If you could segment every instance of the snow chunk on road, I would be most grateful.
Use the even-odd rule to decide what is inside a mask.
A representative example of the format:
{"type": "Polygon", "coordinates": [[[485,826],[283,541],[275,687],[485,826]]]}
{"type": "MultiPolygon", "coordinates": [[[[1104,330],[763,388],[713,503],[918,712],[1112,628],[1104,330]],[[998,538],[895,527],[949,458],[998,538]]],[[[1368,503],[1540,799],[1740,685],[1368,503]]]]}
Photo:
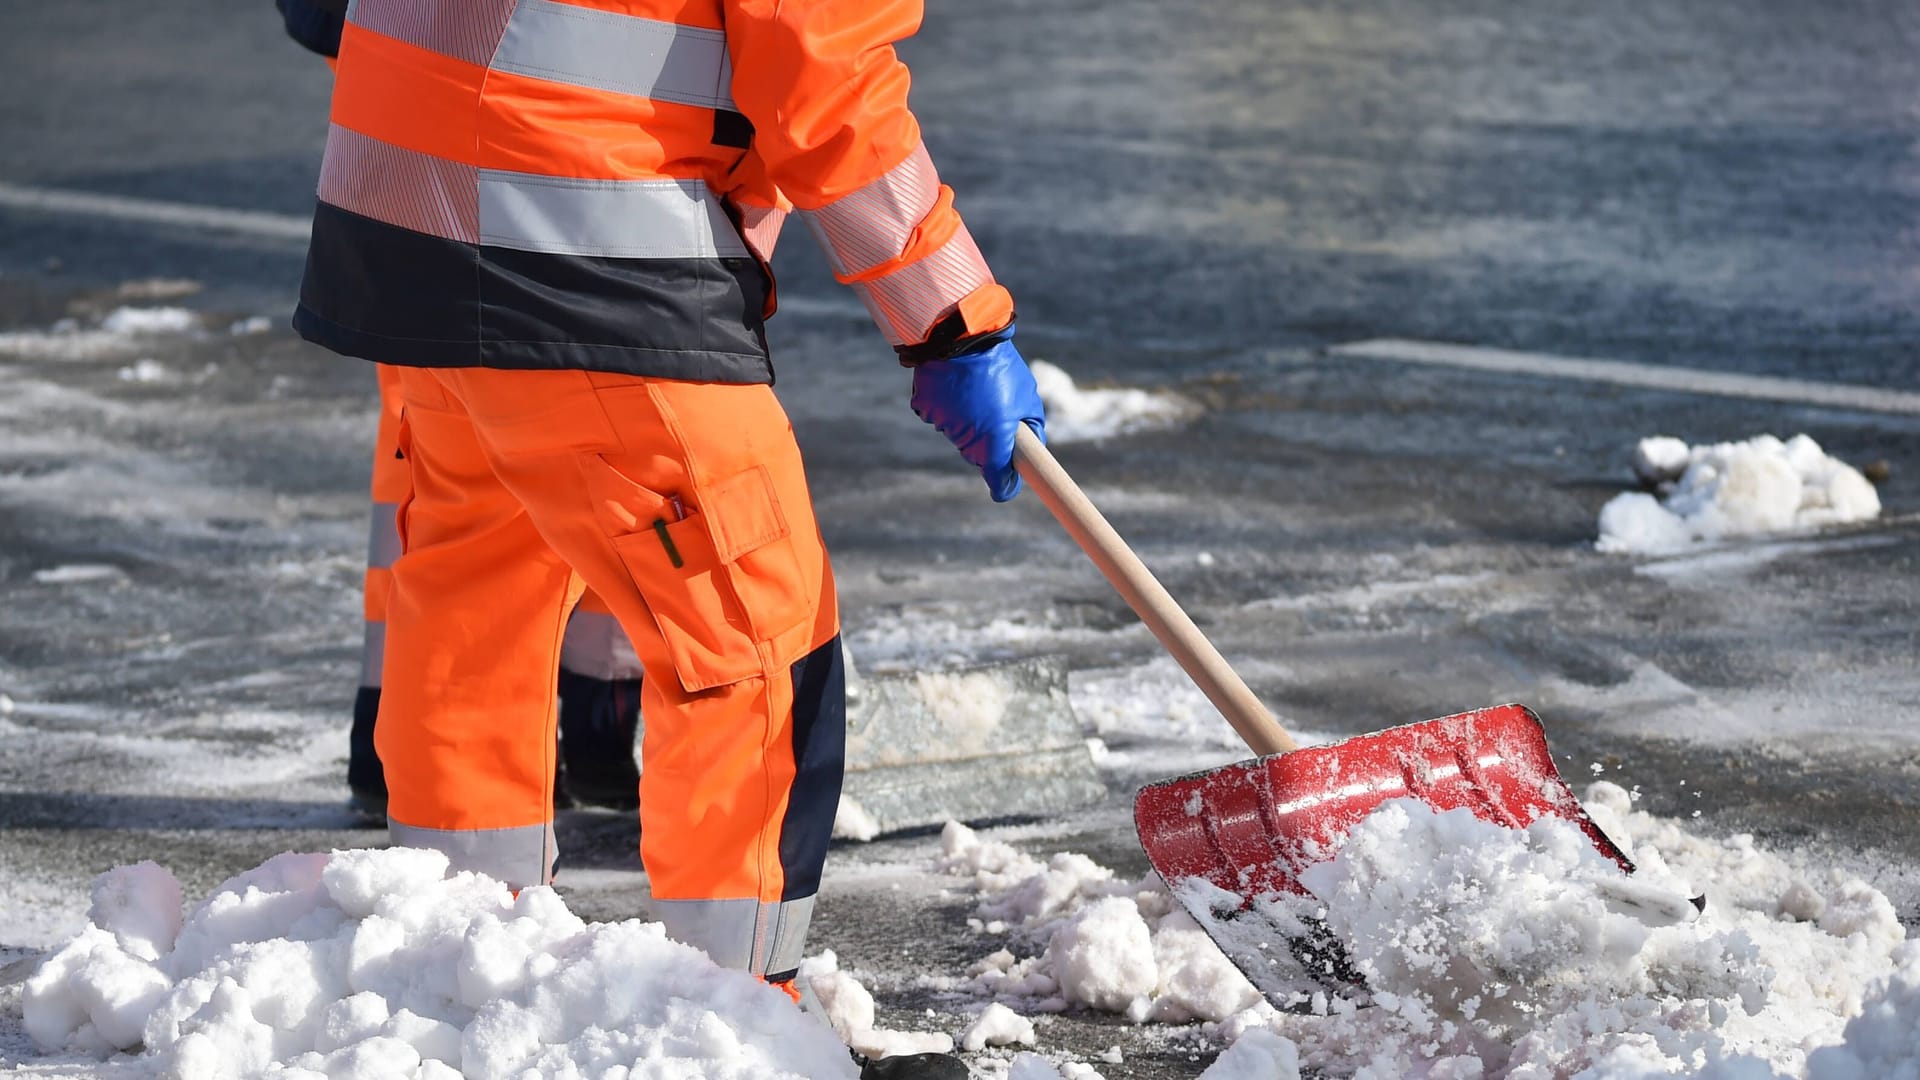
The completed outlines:
{"type": "Polygon", "coordinates": [[[1601,510],[1596,547],[1603,552],[1659,554],[1729,538],[1801,531],[1828,525],[1876,519],[1882,509],[1876,490],[1856,468],[1829,456],[1804,433],[1784,442],[1769,434],[1742,441],[1690,447],[1673,437],[1644,438],[1635,450],[1633,465],[1636,475],[1658,493],[1633,492],[1615,496],[1601,510]]]}
{"type": "Polygon", "coordinates": [[[799,1011],[785,994],[749,975],[717,967],[701,952],[667,940],[658,923],[584,924],[550,888],[509,889],[479,874],[449,874],[444,854],[390,849],[279,856],[223,884],[190,913],[183,914],[179,885],[152,863],[110,872],[95,883],[92,925],[49,957],[23,989],[26,1030],[44,1051],[110,1058],[116,1076],[368,1076],[429,1078],[639,1074],[739,1079],[854,1077],[853,1061],[830,1029],[799,1011]]]}
{"type": "Polygon", "coordinates": [[[1053,443],[1096,440],[1128,432],[1173,427],[1196,418],[1202,409],[1195,402],[1174,392],[1151,392],[1139,389],[1081,389],[1066,371],[1046,361],[1036,360],[1029,363],[1047,411],[1047,439],[1053,443]]]}

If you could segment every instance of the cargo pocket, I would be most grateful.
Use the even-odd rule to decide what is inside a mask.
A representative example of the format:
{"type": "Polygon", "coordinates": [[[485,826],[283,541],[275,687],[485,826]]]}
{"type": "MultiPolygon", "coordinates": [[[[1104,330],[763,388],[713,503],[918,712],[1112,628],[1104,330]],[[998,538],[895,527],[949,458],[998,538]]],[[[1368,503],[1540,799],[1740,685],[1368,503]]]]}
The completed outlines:
{"type": "Polygon", "coordinates": [[[580,458],[600,521],[654,619],[680,681],[688,692],[718,687],[787,667],[806,651],[789,641],[806,637],[788,633],[811,617],[813,600],[807,589],[766,469],[757,467],[692,493],[659,493],[633,482],[599,454],[580,458]]]}

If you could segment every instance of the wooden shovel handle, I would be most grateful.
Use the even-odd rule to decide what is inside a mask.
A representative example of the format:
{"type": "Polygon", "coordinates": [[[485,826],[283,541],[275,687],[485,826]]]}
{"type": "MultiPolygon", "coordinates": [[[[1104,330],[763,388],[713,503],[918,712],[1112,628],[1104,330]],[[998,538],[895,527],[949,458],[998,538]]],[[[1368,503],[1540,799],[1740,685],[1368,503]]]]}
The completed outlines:
{"type": "Polygon", "coordinates": [[[1022,424],[1017,436],[1013,463],[1021,476],[1149,629],[1255,753],[1261,755],[1292,751],[1297,745],[1087,497],[1031,429],[1022,424]]]}

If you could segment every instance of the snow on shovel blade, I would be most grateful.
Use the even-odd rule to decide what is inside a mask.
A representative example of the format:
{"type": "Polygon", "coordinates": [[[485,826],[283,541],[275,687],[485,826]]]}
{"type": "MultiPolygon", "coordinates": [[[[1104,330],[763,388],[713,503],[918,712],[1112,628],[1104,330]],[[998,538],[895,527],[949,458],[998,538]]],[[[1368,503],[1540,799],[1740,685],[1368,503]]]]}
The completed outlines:
{"type": "Polygon", "coordinates": [[[1278,1008],[1294,1003],[1305,979],[1338,989],[1361,982],[1339,942],[1320,924],[1298,917],[1297,907],[1270,902],[1274,896],[1306,896],[1297,876],[1308,866],[1333,858],[1350,830],[1384,801],[1415,797],[1439,811],[1463,808],[1492,823],[1520,829],[1547,815],[1574,821],[1603,853],[1631,874],[1633,864],[1587,815],[1554,767],[1538,717],[1524,706],[1510,704],[1397,727],[1328,745],[1302,748],[1149,785],[1135,797],[1135,818],[1140,840],[1153,867],[1227,955],[1278,1008]]]}

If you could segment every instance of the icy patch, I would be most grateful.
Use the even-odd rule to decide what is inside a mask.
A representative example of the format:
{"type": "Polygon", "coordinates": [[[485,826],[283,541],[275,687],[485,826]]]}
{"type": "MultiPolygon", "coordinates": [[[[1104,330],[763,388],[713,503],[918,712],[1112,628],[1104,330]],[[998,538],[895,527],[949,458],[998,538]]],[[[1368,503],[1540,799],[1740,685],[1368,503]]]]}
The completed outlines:
{"type": "Polygon", "coordinates": [[[111,312],[101,320],[100,329],[106,333],[129,336],[144,336],[191,333],[199,328],[201,322],[198,314],[188,309],[176,307],[138,308],[134,307],[122,307],[111,312]]]}
{"type": "Polygon", "coordinates": [[[166,381],[174,375],[167,366],[152,358],[141,358],[131,365],[120,368],[117,373],[120,380],[124,382],[144,383],[148,384],[166,381]]]}
{"type": "Polygon", "coordinates": [[[112,564],[66,564],[34,571],[31,578],[37,583],[46,584],[74,584],[112,580],[124,577],[124,571],[112,564]]]}
{"type": "Polygon", "coordinates": [[[1034,360],[1029,363],[1047,412],[1047,439],[1053,443],[1096,440],[1128,432],[1173,427],[1196,418],[1202,409],[1194,402],[1173,392],[1150,392],[1138,389],[1081,389],[1066,371],[1046,361],[1034,360]]]}
{"type": "Polygon", "coordinates": [[[1633,468],[1642,482],[1654,487],[1658,494],[1626,493],[1611,499],[1601,510],[1596,548],[1604,552],[1658,554],[1724,539],[1802,531],[1822,526],[1873,520],[1882,510],[1877,491],[1857,469],[1826,454],[1815,441],[1803,434],[1784,442],[1768,434],[1744,441],[1691,447],[1677,439],[1658,437],[1642,440],[1634,454],[1633,468]]]}
{"type": "MultiPolygon", "coordinates": [[[[1184,671],[1170,658],[1161,654],[1145,662],[1113,668],[1071,670],[1068,682],[1070,704],[1077,719],[1093,736],[1089,746],[1097,766],[1106,774],[1156,776],[1215,767],[1247,758],[1249,752],[1244,741],[1220,715],[1184,671]]],[[[1331,741],[1325,735],[1288,728],[1302,746],[1331,741]]]]}
{"type": "Polygon", "coordinates": [[[122,307],[110,312],[92,327],[85,327],[77,319],[62,319],[46,330],[0,332],[0,352],[35,358],[82,360],[117,355],[143,348],[148,342],[161,337],[194,334],[201,328],[201,317],[191,310],[177,307],[122,307]]]}
{"type": "Polygon", "coordinates": [[[467,873],[448,876],[446,858],[435,851],[393,850],[281,855],[227,882],[188,914],[172,876],[151,864],[113,871],[96,882],[89,926],[49,957],[25,987],[21,1002],[26,1029],[40,1049],[106,1060],[119,1076],[368,1076],[430,1078],[587,1075],[698,1076],[736,1079],[854,1077],[854,1064],[830,1029],[800,1012],[786,995],[745,973],[718,968],[699,951],[668,941],[657,923],[585,924],[548,888],[527,888],[516,897],[497,881],[467,873]]]}

